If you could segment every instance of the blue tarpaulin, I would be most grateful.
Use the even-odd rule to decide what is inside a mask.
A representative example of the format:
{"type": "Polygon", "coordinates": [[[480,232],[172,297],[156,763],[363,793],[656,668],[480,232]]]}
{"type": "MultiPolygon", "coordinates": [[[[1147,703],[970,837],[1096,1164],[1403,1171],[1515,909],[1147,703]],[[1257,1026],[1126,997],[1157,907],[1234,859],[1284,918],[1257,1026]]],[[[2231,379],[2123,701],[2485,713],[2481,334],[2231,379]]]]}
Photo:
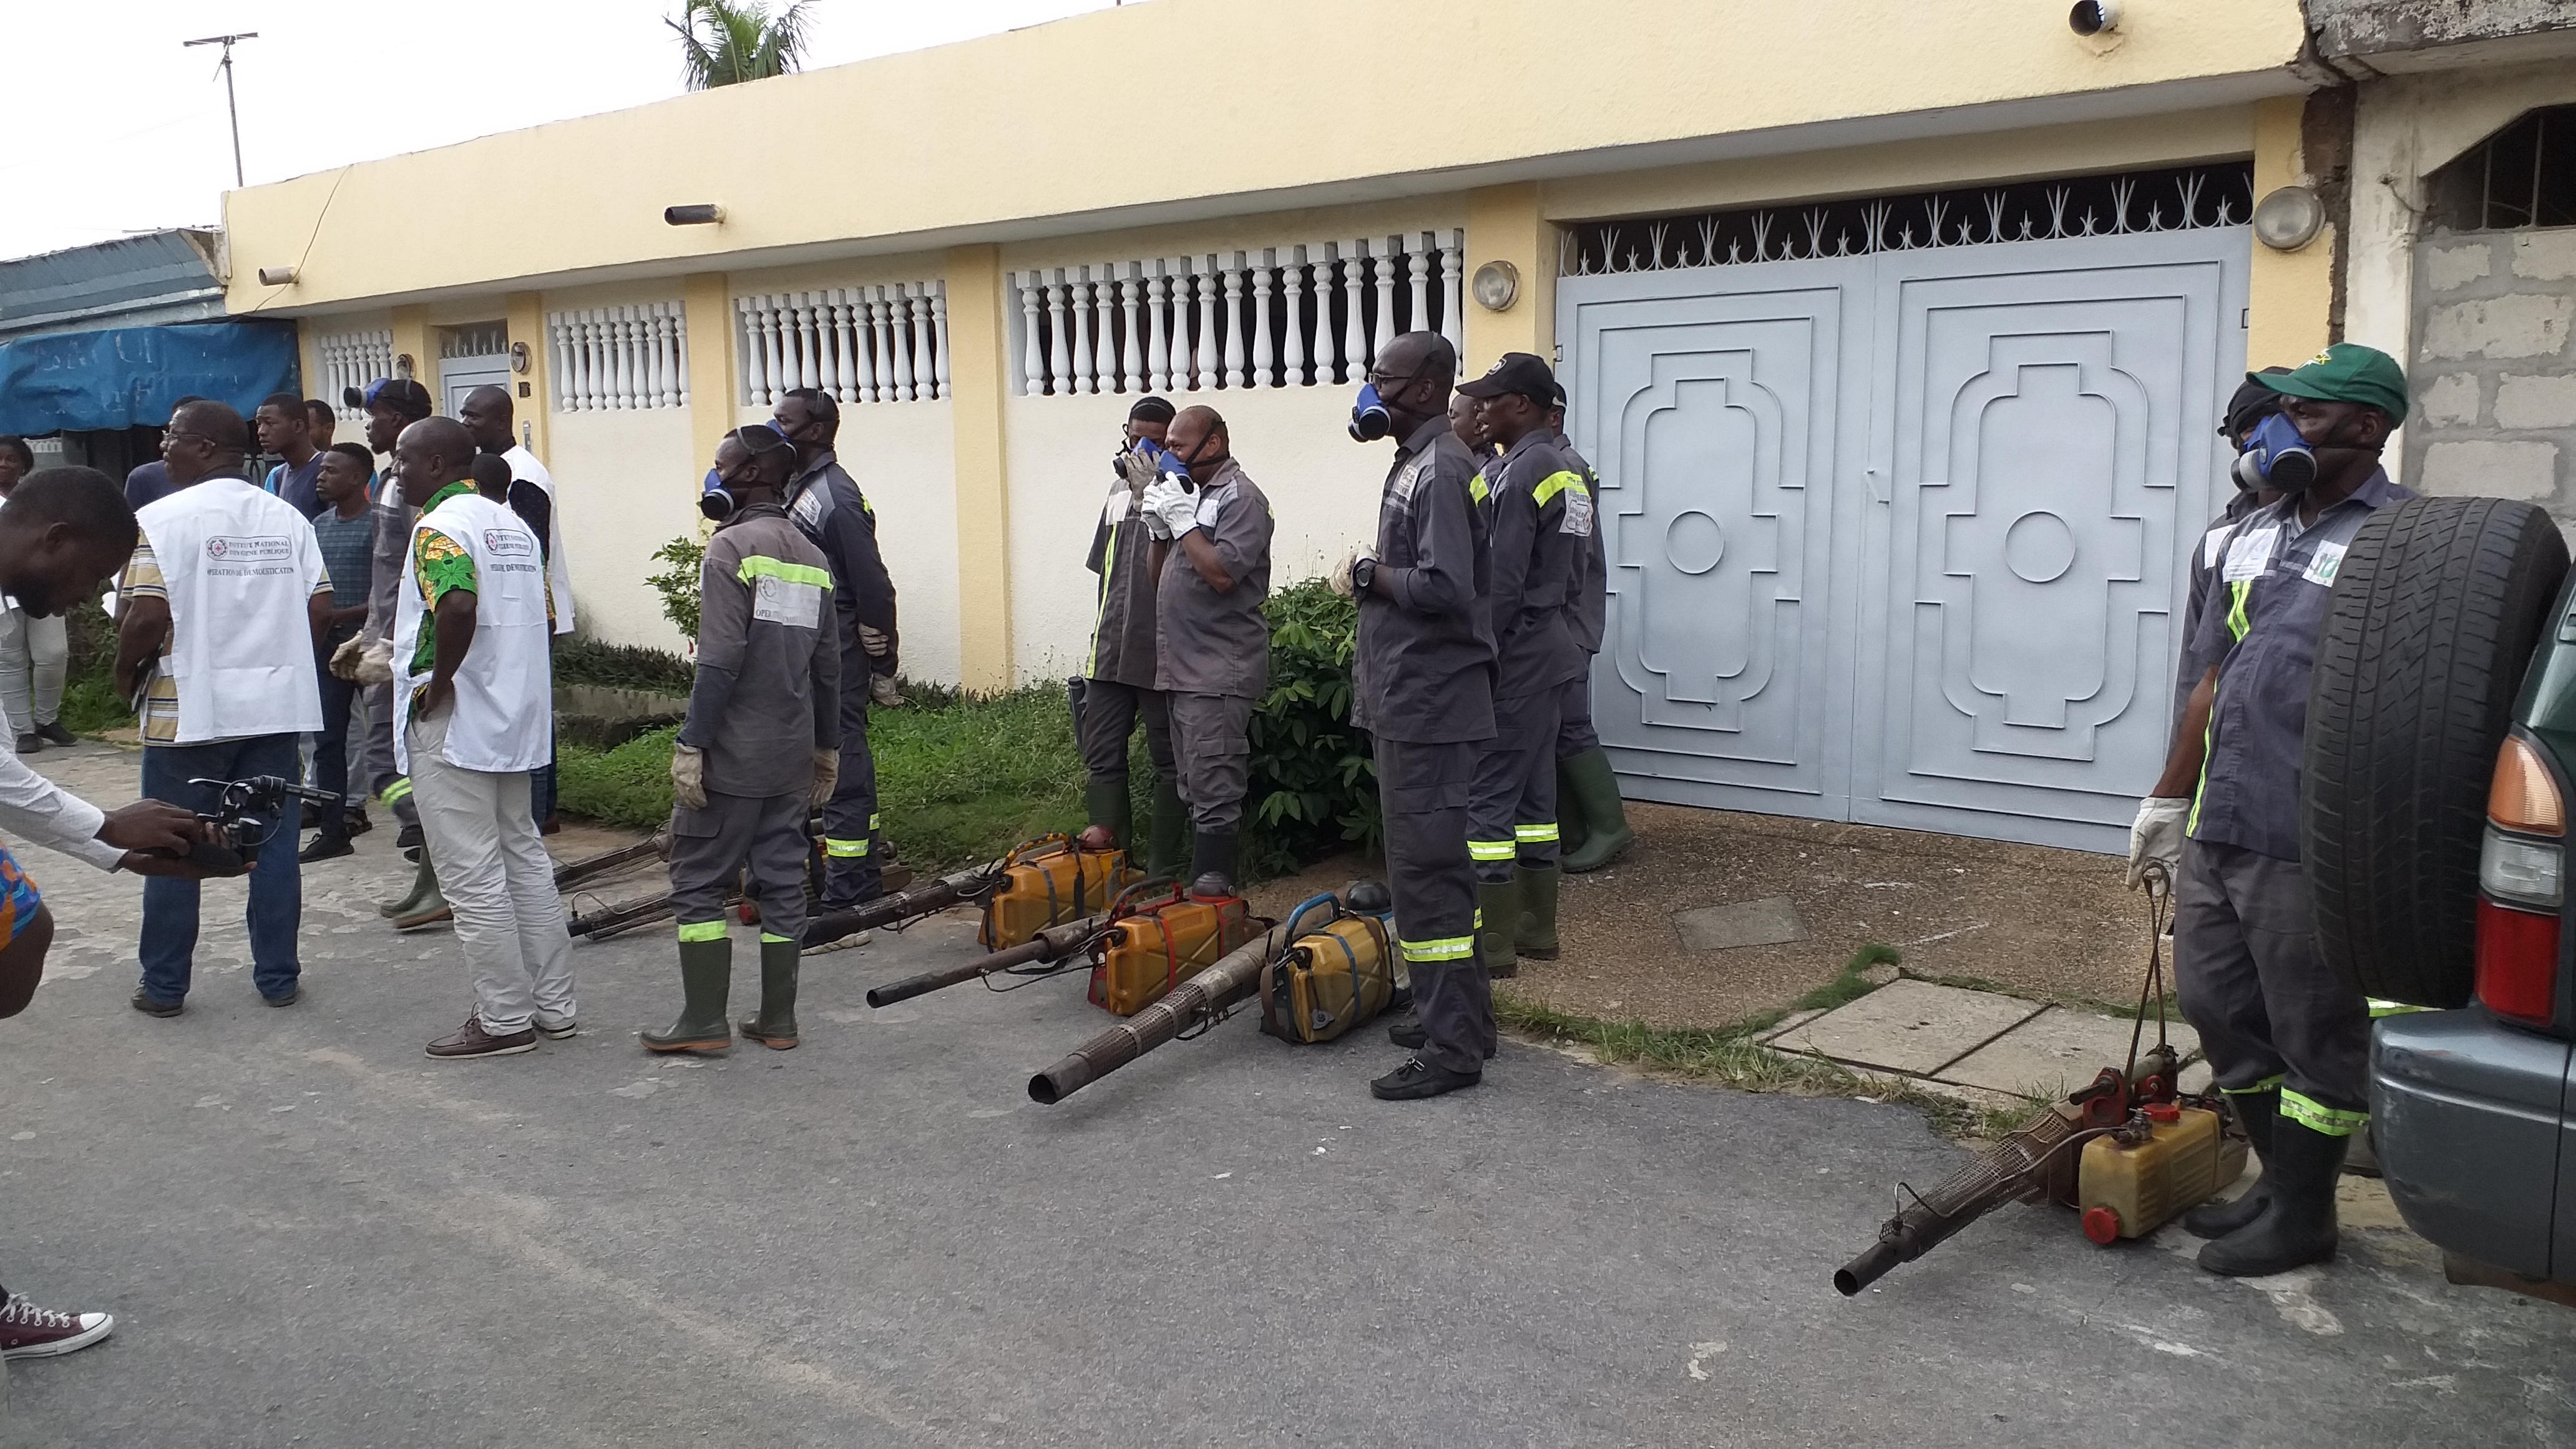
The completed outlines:
{"type": "Polygon", "coordinates": [[[209,322],[53,334],[0,343],[0,433],[39,435],[62,430],[95,430],[164,425],[177,398],[192,394],[229,403],[248,418],[262,398],[274,392],[298,390],[297,334],[291,322],[209,322]]]}

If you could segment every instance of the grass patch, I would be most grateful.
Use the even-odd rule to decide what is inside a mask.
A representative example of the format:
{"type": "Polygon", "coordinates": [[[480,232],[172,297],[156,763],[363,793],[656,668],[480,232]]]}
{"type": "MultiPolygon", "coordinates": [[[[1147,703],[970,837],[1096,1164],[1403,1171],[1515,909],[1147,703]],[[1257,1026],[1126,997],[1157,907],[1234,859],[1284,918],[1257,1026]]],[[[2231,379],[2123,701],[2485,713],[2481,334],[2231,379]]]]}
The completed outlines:
{"type": "Polygon", "coordinates": [[[1867,979],[1864,973],[1874,966],[1884,964],[1893,966],[1901,962],[1901,953],[1893,947],[1873,942],[1864,944],[1845,965],[1834,980],[1803,995],[1790,1004],[1789,1010],[1831,1010],[1876,990],[1876,984],[1867,979]]]}

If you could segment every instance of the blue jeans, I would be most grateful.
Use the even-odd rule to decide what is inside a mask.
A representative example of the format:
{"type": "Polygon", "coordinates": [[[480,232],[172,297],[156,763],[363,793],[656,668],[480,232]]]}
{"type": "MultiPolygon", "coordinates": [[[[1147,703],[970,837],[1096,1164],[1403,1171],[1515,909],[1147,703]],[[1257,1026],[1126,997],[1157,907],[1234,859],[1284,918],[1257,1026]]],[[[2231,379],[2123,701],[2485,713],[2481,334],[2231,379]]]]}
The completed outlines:
{"type": "MultiPolygon", "coordinates": [[[[246,920],[254,966],[253,982],[264,998],[276,999],[296,987],[300,974],[296,947],[301,905],[297,834],[291,813],[261,848],[250,875],[246,920]]],[[[188,783],[197,778],[226,781],[264,774],[294,780],[299,771],[298,735],[283,734],[193,745],[146,745],[142,784],[143,796],[209,814],[219,805],[216,790],[188,783]]],[[[194,881],[148,876],[144,883],[139,955],[144,994],[164,1002],[183,1001],[189,987],[200,916],[200,885],[194,881]]],[[[299,807],[291,801],[283,808],[290,813],[299,807]]]]}
{"type": "Polygon", "coordinates": [[[355,682],[338,678],[325,667],[318,672],[324,725],[315,742],[314,787],[345,797],[341,808],[324,810],[319,832],[326,838],[347,838],[350,815],[363,806],[363,796],[350,797],[346,753],[351,707],[361,688],[355,682]]]}

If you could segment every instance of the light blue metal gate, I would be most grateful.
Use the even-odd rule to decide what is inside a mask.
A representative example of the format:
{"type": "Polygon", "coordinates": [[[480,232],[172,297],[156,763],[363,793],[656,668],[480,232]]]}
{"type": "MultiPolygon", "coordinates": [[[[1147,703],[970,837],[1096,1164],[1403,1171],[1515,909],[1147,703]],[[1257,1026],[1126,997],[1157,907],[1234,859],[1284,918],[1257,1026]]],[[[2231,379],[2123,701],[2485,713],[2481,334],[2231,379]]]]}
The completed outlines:
{"type": "Polygon", "coordinates": [[[1868,822],[2101,850],[2121,849],[2136,796],[2156,775],[2165,744],[2188,551],[2217,500],[2227,453],[2212,428],[2242,369],[2248,234],[2240,225],[1909,249],[1560,278],[1559,319],[1573,439],[1602,473],[1611,624],[1594,680],[1595,719],[1633,797],[1868,822]]]}

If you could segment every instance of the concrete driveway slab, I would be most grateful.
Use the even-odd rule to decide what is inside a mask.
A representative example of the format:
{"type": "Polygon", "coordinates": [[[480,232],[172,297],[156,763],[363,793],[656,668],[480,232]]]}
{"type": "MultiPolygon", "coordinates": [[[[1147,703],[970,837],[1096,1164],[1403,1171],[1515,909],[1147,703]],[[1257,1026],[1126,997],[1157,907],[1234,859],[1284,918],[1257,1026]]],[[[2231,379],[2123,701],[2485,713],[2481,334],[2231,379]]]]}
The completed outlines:
{"type": "Polygon", "coordinates": [[[1685,949],[1694,953],[1804,941],[1809,933],[1791,897],[1780,896],[1763,899],[1702,907],[1675,913],[1671,918],[1685,949]]]}
{"type": "Polygon", "coordinates": [[[1901,978],[1835,1010],[1770,1039],[1776,1048],[1820,1055],[1851,1064],[1920,1075],[1931,1075],[2044,1009],[2040,1002],[1901,978]]]}
{"type": "MultiPolygon", "coordinates": [[[[2090,1081],[2103,1066],[2121,1066],[2127,1059],[2134,1023],[2088,1012],[2050,1006],[1972,1053],[1938,1070],[1940,1080],[2042,1099],[2058,1098],[2090,1081]]],[[[2187,1056],[2199,1045],[2196,1033],[2186,1024],[2175,1020],[2167,1025],[2166,1038],[2178,1053],[2187,1056]]],[[[2140,1050],[2151,1048],[2157,1040],[2157,1026],[2150,1020],[2140,1036],[2140,1050]]]]}

